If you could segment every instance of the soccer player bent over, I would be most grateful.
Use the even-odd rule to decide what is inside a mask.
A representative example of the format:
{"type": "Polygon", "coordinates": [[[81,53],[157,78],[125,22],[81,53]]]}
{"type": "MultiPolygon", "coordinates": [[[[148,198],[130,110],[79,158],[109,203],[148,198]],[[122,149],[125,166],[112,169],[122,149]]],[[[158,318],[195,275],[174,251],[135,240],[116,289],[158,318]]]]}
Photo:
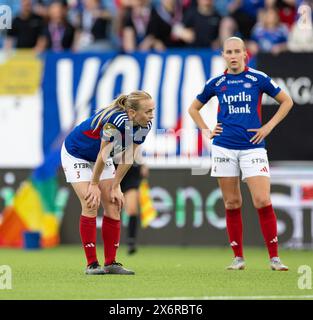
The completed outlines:
{"type": "Polygon", "coordinates": [[[246,268],[243,252],[242,220],[241,215],[242,198],[240,190],[240,169],[242,173],[242,180],[247,183],[255,208],[257,209],[262,232],[268,251],[270,259],[270,266],[272,270],[287,271],[288,267],[282,264],[278,254],[277,223],[270,196],[270,177],[268,160],[264,139],[285,117],[293,106],[293,101],[271,78],[264,73],[245,66],[247,54],[243,40],[234,36],[224,41],[223,54],[227,67],[224,73],[207,81],[202,92],[198,95],[189,108],[189,113],[199,128],[203,130],[207,130],[209,138],[213,139],[212,150],[212,163],[211,176],[217,177],[222,192],[226,213],[226,221],[229,240],[235,256],[231,265],[226,268],[232,270],[238,270],[246,268]],[[219,102],[217,124],[211,133],[200,114],[200,110],[213,96],[217,97],[219,102]],[[279,109],[267,124],[261,125],[261,100],[263,92],[274,98],[280,105],[279,109]]]}
{"type": "Polygon", "coordinates": [[[143,143],[152,125],[154,109],[154,103],[149,94],[143,91],[135,91],[128,95],[121,95],[108,106],[78,125],[67,137],[62,147],[61,155],[62,163],[67,182],[71,184],[80,201],[82,209],[80,219],[80,234],[87,261],[86,274],[134,274],[134,272],[125,268],[115,260],[120,238],[120,214],[124,200],[119,184],[133,163],[135,153],[139,145],[143,143]],[[101,267],[98,261],[96,251],[96,215],[101,202],[104,209],[104,214],[102,222],[102,235],[104,246],[105,267],[101,267]],[[121,160],[118,165],[116,171],[112,160],[113,156],[121,156],[121,160]]]}

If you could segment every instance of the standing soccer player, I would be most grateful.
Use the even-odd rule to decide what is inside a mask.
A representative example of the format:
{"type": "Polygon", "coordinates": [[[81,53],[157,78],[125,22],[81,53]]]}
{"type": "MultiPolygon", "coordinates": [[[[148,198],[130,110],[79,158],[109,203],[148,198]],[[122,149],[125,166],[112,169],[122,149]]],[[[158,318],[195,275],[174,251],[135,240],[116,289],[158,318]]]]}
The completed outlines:
{"type": "Polygon", "coordinates": [[[134,272],[125,268],[121,264],[116,262],[116,254],[120,239],[120,214],[124,201],[120,186],[121,181],[133,163],[135,153],[139,145],[143,143],[152,125],[154,109],[154,103],[150,95],[143,91],[135,91],[128,95],[121,95],[108,106],[79,125],[68,135],[62,147],[61,155],[62,163],[67,182],[71,183],[74,190],[81,203],[80,234],[87,261],[86,274],[134,274],[134,272]],[[98,261],[96,251],[96,215],[101,202],[104,209],[104,214],[102,222],[102,235],[104,246],[105,267],[101,267],[98,261]],[[120,161],[115,172],[112,156],[120,156],[120,161]]]}
{"type": "Polygon", "coordinates": [[[270,196],[270,179],[269,166],[264,139],[285,117],[293,106],[293,101],[273,80],[264,73],[245,66],[247,55],[244,43],[241,38],[231,37],[224,42],[223,53],[227,68],[224,73],[207,81],[203,90],[192,103],[189,109],[189,113],[199,128],[208,132],[210,140],[214,138],[212,146],[212,163],[211,176],[217,177],[223,196],[226,213],[226,221],[229,240],[235,256],[231,265],[226,268],[232,270],[240,270],[245,268],[245,262],[243,252],[242,220],[241,215],[242,198],[240,190],[240,168],[242,172],[242,180],[247,183],[254,205],[258,212],[260,225],[270,258],[270,266],[272,270],[284,271],[289,270],[287,266],[283,265],[278,255],[277,223],[270,196]],[[200,110],[214,95],[219,100],[217,124],[211,133],[200,114],[200,110]],[[278,111],[266,124],[261,125],[261,102],[263,93],[270,95],[280,104],[278,111]]]}

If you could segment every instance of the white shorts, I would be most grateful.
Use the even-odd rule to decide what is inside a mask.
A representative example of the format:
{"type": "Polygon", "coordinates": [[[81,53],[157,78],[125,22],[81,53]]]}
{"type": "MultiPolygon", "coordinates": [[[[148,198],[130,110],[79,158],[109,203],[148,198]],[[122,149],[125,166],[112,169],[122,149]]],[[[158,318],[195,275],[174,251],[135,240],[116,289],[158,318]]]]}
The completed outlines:
{"type": "Polygon", "coordinates": [[[211,176],[216,177],[233,177],[240,176],[240,168],[242,172],[242,180],[244,181],[246,178],[256,176],[263,176],[270,177],[269,166],[266,149],[262,148],[257,148],[245,150],[239,150],[229,149],[214,145],[212,145],[212,163],[211,176]]]}
{"type": "MultiPolygon", "coordinates": [[[[92,171],[95,163],[85,160],[77,158],[69,154],[66,149],[63,142],[61,153],[61,159],[64,172],[66,177],[66,181],[70,183],[81,182],[86,182],[91,181],[92,175],[92,171]]],[[[115,176],[115,169],[112,158],[110,158],[106,161],[104,169],[100,177],[100,180],[113,179],[115,176]]]]}

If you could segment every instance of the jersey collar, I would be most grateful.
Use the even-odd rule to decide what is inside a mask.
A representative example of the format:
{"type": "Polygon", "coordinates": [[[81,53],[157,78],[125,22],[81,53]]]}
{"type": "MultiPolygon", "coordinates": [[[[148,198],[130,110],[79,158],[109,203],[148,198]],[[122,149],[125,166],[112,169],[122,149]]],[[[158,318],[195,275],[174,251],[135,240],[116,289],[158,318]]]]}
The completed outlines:
{"type": "MultiPolygon", "coordinates": [[[[235,74],[236,75],[238,75],[242,73],[247,72],[249,68],[248,66],[245,66],[244,71],[238,74],[235,74]]],[[[224,75],[229,74],[228,72],[228,68],[226,68],[224,72],[224,75]]],[[[233,74],[230,75],[235,75],[233,74]]]]}

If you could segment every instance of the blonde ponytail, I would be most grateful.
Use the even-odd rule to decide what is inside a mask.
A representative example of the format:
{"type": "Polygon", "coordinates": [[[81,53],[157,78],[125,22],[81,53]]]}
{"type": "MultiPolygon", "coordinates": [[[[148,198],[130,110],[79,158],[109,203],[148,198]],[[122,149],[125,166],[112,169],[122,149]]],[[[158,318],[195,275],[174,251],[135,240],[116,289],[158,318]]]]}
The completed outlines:
{"type": "Polygon", "coordinates": [[[129,109],[138,110],[140,106],[140,101],[150,99],[152,99],[151,95],[147,92],[138,90],[131,93],[129,95],[121,94],[99,113],[93,120],[91,125],[94,126],[95,122],[96,125],[93,131],[96,131],[104,120],[108,121],[111,116],[116,112],[125,111],[125,112],[129,109]]]}
{"type": "Polygon", "coordinates": [[[91,126],[93,127],[96,122],[98,122],[97,123],[93,131],[96,131],[102,122],[104,120],[108,120],[114,112],[125,111],[125,104],[127,99],[127,95],[125,95],[121,94],[106,107],[93,119],[91,126]]]}

